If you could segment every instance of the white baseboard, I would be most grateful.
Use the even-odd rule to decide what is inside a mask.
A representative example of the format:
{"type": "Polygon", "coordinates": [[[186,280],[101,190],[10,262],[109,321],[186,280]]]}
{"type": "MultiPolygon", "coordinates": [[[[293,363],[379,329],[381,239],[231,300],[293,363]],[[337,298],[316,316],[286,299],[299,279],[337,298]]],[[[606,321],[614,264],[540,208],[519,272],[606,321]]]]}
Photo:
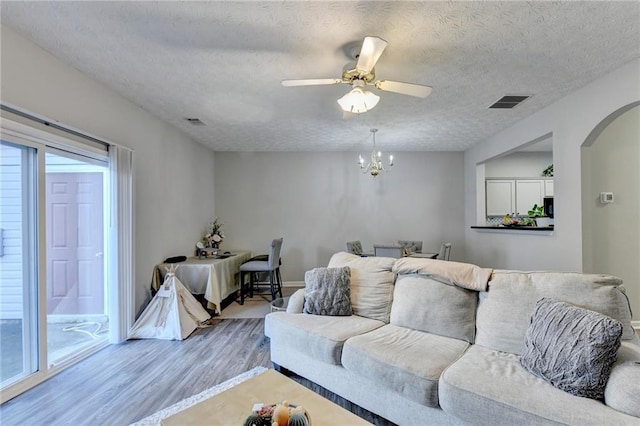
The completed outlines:
{"type": "Polygon", "coordinates": [[[631,326],[639,332],[640,332],[640,321],[631,321],[631,326]]]}

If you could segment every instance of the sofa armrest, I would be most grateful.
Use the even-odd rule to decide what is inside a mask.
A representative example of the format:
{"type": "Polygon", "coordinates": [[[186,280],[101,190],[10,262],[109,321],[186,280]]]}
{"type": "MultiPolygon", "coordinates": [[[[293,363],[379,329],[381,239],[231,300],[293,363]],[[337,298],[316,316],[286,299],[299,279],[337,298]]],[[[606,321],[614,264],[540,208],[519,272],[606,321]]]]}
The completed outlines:
{"type": "Polygon", "coordinates": [[[640,346],[634,343],[623,341],[617,356],[617,360],[613,366],[605,391],[605,404],[610,407],[616,410],[636,417],[640,417],[640,393],[638,393],[640,381],[640,346]]]}
{"type": "Polygon", "coordinates": [[[298,314],[303,312],[304,302],[304,289],[299,289],[290,296],[286,311],[288,313],[298,313],[298,314]]]}

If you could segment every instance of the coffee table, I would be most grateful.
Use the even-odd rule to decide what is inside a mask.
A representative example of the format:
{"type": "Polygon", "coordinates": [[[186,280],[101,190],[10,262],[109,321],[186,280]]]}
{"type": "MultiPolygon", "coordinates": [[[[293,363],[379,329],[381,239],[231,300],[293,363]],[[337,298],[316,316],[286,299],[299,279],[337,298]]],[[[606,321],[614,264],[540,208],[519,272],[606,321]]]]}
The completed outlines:
{"type": "Polygon", "coordinates": [[[204,425],[242,425],[256,403],[274,404],[286,400],[293,405],[302,405],[308,412],[313,425],[370,425],[370,423],[308,389],[274,370],[269,370],[163,420],[162,424],[167,426],[204,425]]]}

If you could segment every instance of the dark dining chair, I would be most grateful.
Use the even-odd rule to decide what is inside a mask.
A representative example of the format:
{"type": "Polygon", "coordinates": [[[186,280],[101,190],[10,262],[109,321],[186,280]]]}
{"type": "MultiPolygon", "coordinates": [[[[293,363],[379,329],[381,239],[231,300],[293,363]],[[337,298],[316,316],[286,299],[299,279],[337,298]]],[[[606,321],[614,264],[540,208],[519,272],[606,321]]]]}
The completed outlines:
{"type": "Polygon", "coordinates": [[[360,256],[363,252],[363,250],[361,242],[357,240],[353,241],[348,241],[346,244],[346,251],[353,254],[360,256]]]}
{"type": "Polygon", "coordinates": [[[240,304],[243,306],[245,295],[249,293],[249,297],[253,297],[254,289],[257,289],[260,283],[257,277],[260,273],[267,273],[269,278],[269,287],[272,299],[275,300],[277,293],[282,299],[282,280],[280,270],[281,263],[280,254],[283,241],[283,238],[272,240],[270,247],[269,254],[266,260],[258,260],[255,258],[246,262],[240,266],[240,304]],[[245,283],[245,275],[249,273],[249,282],[245,283]]]}
{"type": "Polygon", "coordinates": [[[451,248],[452,244],[450,243],[443,243],[440,249],[440,251],[437,258],[438,260],[442,260],[449,261],[450,257],[451,248]]]}
{"type": "Polygon", "coordinates": [[[399,245],[407,249],[412,253],[421,253],[422,251],[422,247],[423,243],[422,241],[406,240],[398,240],[398,245],[399,245]]]}

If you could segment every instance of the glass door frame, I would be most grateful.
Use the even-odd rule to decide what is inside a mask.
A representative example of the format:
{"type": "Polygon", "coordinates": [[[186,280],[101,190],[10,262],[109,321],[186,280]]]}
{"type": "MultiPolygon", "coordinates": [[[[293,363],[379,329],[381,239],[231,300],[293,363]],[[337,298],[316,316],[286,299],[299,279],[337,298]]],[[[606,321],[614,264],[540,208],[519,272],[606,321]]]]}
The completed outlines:
{"type": "MultiPolygon", "coordinates": [[[[37,148],[21,141],[16,142],[3,137],[3,145],[19,152],[20,166],[16,174],[19,180],[20,192],[20,200],[19,209],[21,221],[19,234],[20,238],[20,259],[15,259],[20,265],[20,272],[21,282],[19,286],[21,294],[20,338],[15,340],[16,344],[20,343],[22,356],[21,362],[22,370],[9,378],[4,377],[6,388],[41,370],[39,345],[38,338],[41,318],[38,314],[39,300],[39,256],[38,252],[39,228],[37,211],[39,198],[37,181],[38,173],[38,152],[37,148]]],[[[12,321],[11,315],[7,320],[12,321]]],[[[16,231],[15,228],[8,231],[16,231]]],[[[8,262],[12,260],[9,256],[8,262]]]]}
{"type": "MultiPolygon", "coordinates": [[[[111,303],[109,274],[110,252],[109,230],[110,208],[110,184],[108,164],[104,164],[88,158],[76,155],[72,152],[61,150],[57,148],[45,147],[45,181],[49,173],[101,173],[102,191],[101,198],[103,207],[102,242],[100,250],[103,260],[102,286],[103,296],[103,310],[102,315],[109,317],[112,310],[109,305],[111,303]],[[60,165],[50,164],[49,159],[54,158],[65,158],[82,163],[73,165],[60,165]]],[[[65,355],[56,359],[52,359],[52,345],[48,342],[47,356],[49,368],[60,365],[72,364],[75,359],[84,357],[84,352],[94,353],[95,343],[86,348],[76,349],[69,355],[65,355]]],[[[45,189],[45,204],[40,212],[46,212],[50,201],[46,200],[47,192],[45,189]]],[[[51,317],[57,315],[50,312],[47,314],[47,327],[49,327],[51,317]]],[[[51,278],[52,271],[47,271],[46,282],[51,278]]],[[[45,285],[47,294],[53,290],[45,285]]],[[[106,346],[98,343],[97,347],[101,348],[106,346]]],[[[45,227],[45,231],[51,232],[52,230],[45,227]]],[[[51,247],[47,241],[47,248],[51,247]]],[[[105,333],[105,337],[110,337],[105,333]]]]}
{"type": "MultiPolygon", "coordinates": [[[[37,285],[30,284],[32,290],[37,288],[37,294],[30,297],[36,298],[37,313],[36,330],[37,350],[36,371],[2,389],[0,393],[0,404],[5,402],[22,393],[110,344],[122,340],[115,328],[111,330],[108,341],[88,348],[54,365],[49,364],[47,353],[47,322],[46,301],[47,297],[46,266],[46,221],[45,208],[46,178],[45,155],[48,146],[65,147],[71,152],[77,151],[81,153],[91,152],[108,160],[108,153],[98,153],[97,149],[82,145],[60,136],[3,117],[0,121],[0,137],[10,143],[35,149],[36,153],[35,167],[30,178],[35,180],[35,197],[31,197],[36,209],[30,209],[29,214],[35,216],[30,219],[35,221],[35,235],[23,244],[27,245],[36,243],[35,249],[27,250],[30,256],[35,255],[37,260],[30,259],[32,273],[29,278],[36,281],[37,285]]],[[[109,316],[115,311],[119,316],[123,316],[122,308],[131,306],[131,291],[119,292],[114,284],[113,262],[108,259],[105,265],[107,284],[109,295],[108,300],[117,302],[118,306],[109,310],[109,316]]],[[[109,218],[112,209],[105,210],[105,226],[109,227],[113,220],[109,218]]],[[[111,237],[108,245],[113,246],[114,242],[111,237]]],[[[113,235],[113,231],[107,230],[106,234],[113,235]]],[[[107,257],[111,250],[107,250],[107,257]]],[[[35,349],[31,349],[32,355],[35,349]]]]}

